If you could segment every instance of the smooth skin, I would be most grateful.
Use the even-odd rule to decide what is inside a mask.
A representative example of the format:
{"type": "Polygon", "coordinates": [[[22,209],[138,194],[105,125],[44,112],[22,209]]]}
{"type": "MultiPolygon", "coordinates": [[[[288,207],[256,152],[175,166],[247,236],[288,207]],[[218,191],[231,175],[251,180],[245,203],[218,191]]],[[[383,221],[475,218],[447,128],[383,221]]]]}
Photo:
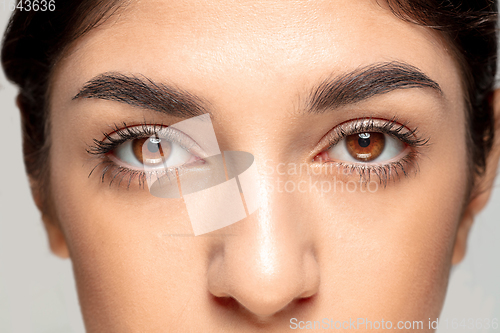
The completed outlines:
{"type": "MultiPolygon", "coordinates": [[[[307,1],[134,1],[102,25],[76,41],[57,65],[51,82],[50,111],[50,208],[43,217],[53,253],[72,261],[87,332],[289,332],[291,318],[307,320],[368,318],[373,321],[423,321],[427,332],[428,319],[439,316],[445,296],[451,265],[460,262],[465,253],[466,239],[474,217],[486,204],[490,191],[483,191],[472,200],[467,197],[468,171],[464,101],[458,68],[445,44],[434,31],[399,20],[382,4],[365,0],[307,1]],[[313,163],[314,155],[327,148],[321,140],[331,130],[343,122],[364,117],[394,119],[417,128],[420,135],[430,140],[417,159],[419,170],[389,182],[372,193],[358,189],[352,192],[306,193],[269,190],[264,176],[259,183],[261,206],[254,214],[224,229],[201,236],[174,236],[192,233],[183,199],[158,199],[134,182],[129,189],[100,182],[99,175],[87,176],[97,162],[86,151],[92,140],[110,132],[112,124],[175,123],[181,119],[112,101],[93,99],[72,99],[87,81],[106,71],[145,76],[157,82],[172,85],[210,102],[212,119],[221,150],[242,150],[253,154],[261,172],[280,163],[313,163]],[[399,90],[316,115],[303,113],[309,91],[328,77],[337,76],[360,67],[387,61],[399,61],[415,66],[440,85],[443,97],[428,88],[399,90]]],[[[477,182],[483,190],[491,188],[499,156],[498,144],[489,158],[488,173],[477,182]]],[[[280,180],[309,181],[308,175],[282,175],[280,180]]],[[[40,207],[44,200],[33,181],[34,199],[40,207]]],[[[313,175],[313,180],[329,180],[332,175],[313,175]]]]}

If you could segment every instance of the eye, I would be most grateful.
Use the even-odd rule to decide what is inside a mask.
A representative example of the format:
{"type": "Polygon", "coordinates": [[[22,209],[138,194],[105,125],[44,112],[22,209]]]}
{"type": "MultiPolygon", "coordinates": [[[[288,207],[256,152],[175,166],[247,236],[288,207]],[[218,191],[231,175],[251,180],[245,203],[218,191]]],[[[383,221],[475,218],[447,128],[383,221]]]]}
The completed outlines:
{"type": "Polygon", "coordinates": [[[134,169],[174,168],[179,167],[193,162],[199,159],[197,156],[191,153],[180,144],[173,141],[166,137],[162,137],[161,134],[149,136],[151,137],[131,139],[121,144],[112,151],[110,155],[113,159],[117,159],[119,164],[125,164],[124,167],[128,167],[134,169]]]}
{"type": "Polygon", "coordinates": [[[408,145],[390,135],[378,132],[363,132],[346,136],[327,150],[320,153],[315,159],[324,160],[333,160],[343,162],[363,163],[370,162],[375,162],[386,163],[395,160],[407,150],[408,145]]]}

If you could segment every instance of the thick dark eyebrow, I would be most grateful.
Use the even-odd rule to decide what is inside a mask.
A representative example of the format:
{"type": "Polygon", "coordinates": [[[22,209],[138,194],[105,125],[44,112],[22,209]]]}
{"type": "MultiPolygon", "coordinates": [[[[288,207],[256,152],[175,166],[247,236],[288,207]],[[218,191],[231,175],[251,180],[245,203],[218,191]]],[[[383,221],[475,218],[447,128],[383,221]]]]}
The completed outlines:
{"type": "Polygon", "coordinates": [[[402,62],[395,61],[379,63],[360,68],[348,73],[332,78],[326,80],[310,92],[307,108],[309,112],[316,113],[321,113],[329,109],[333,109],[351,104],[357,103],[378,95],[385,94],[398,89],[425,88],[430,88],[443,97],[443,93],[438,83],[431,79],[424,73],[416,67],[402,62]]]}
{"type": "Polygon", "coordinates": [[[130,105],[163,113],[176,117],[184,118],[188,118],[200,115],[208,112],[200,98],[178,89],[160,83],[156,83],[147,77],[129,76],[119,73],[112,72],[101,74],[86,82],[79,92],[73,98],[73,100],[80,98],[94,98],[120,102],[130,105]]]}

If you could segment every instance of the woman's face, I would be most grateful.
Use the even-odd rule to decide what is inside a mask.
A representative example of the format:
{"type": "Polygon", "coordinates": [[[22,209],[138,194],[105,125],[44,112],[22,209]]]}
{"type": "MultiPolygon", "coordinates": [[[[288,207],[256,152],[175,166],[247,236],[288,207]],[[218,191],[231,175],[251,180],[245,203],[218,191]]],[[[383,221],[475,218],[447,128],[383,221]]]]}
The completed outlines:
{"type": "Polygon", "coordinates": [[[457,231],[461,221],[468,183],[464,102],[458,69],[444,43],[430,30],[403,21],[375,1],[238,1],[136,1],[76,42],[57,67],[52,80],[50,176],[51,200],[55,208],[51,219],[60,224],[72,261],[85,322],[89,332],[148,332],[181,331],[226,332],[285,331],[304,321],[356,321],[361,318],[376,322],[423,321],[425,332],[429,319],[439,316],[447,285],[457,231]],[[87,153],[105,136],[128,126],[143,132],[143,124],[170,125],[185,119],[169,111],[153,110],[154,101],[132,102],[141,98],[123,91],[137,89],[135,77],[177,90],[181,100],[189,96],[209,112],[221,151],[236,150],[252,153],[260,176],[257,182],[259,209],[244,219],[216,231],[194,236],[184,199],[158,198],[138,182],[140,170],[129,171],[137,154],[138,139],[128,141],[100,156],[87,153]],[[130,81],[106,78],[83,98],[74,98],[88,82],[102,74],[127,76],[130,81]]]}

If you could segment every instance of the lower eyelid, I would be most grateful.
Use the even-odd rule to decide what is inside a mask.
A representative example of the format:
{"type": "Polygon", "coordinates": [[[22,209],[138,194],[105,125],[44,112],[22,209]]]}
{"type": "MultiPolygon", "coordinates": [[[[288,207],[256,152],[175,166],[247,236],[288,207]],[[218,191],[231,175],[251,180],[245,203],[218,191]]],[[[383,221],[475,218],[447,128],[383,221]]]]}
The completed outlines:
{"type": "Polygon", "coordinates": [[[334,161],[322,163],[318,167],[327,169],[325,172],[316,171],[315,174],[326,174],[335,177],[335,179],[347,182],[352,180],[352,177],[357,178],[356,182],[367,184],[373,182],[383,186],[384,188],[392,181],[397,181],[404,177],[408,177],[411,175],[416,175],[420,170],[417,158],[418,153],[410,150],[409,153],[404,156],[399,160],[383,164],[355,163],[347,163],[334,161]]]}
{"type": "MultiPolygon", "coordinates": [[[[98,168],[101,167],[100,176],[101,182],[104,183],[106,177],[110,177],[109,187],[110,186],[117,183],[119,187],[123,182],[128,190],[134,181],[139,187],[143,188],[147,183],[147,178],[153,175],[158,176],[162,176],[168,174],[175,176],[177,174],[181,174],[187,167],[183,166],[171,168],[158,167],[158,171],[151,170],[147,171],[143,168],[135,168],[127,166],[123,166],[117,158],[107,154],[107,158],[94,166],[88,176],[89,178],[93,173],[97,173],[98,168]]],[[[199,163],[193,163],[193,165],[199,165],[199,163]]]]}

